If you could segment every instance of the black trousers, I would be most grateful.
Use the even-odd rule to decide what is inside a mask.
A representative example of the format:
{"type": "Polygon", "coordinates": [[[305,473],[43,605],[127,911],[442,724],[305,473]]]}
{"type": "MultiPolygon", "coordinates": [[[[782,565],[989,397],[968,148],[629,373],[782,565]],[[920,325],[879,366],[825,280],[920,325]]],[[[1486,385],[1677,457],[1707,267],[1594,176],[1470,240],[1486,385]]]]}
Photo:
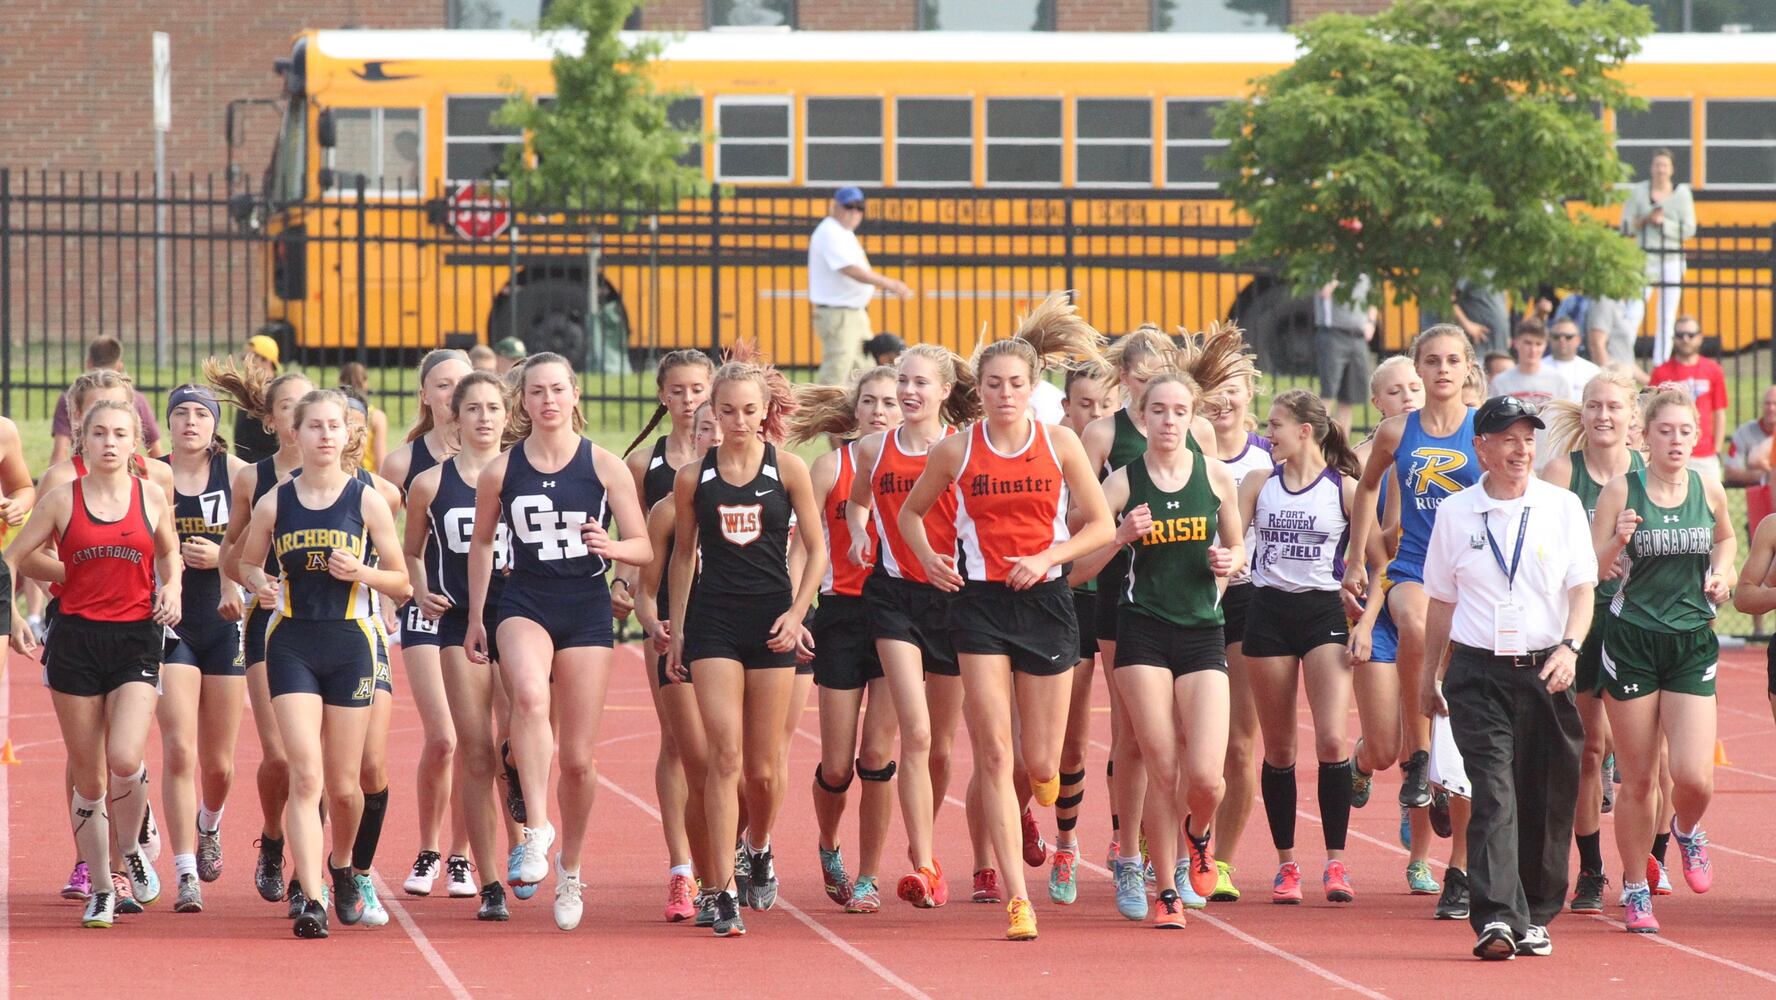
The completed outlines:
{"type": "Polygon", "coordinates": [[[1563,908],[1569,881],[1569,863],[1584,730],[1571,689],[1551,695],[1533,669],[1456,645],[1444,684],[1453,735],[1472,786],[1472,811],[1469,829],[1470,923],[1477,932],[1493,921],[1507,923],[1519,936],[1531,925],[1547,926],[1563,908]]]}

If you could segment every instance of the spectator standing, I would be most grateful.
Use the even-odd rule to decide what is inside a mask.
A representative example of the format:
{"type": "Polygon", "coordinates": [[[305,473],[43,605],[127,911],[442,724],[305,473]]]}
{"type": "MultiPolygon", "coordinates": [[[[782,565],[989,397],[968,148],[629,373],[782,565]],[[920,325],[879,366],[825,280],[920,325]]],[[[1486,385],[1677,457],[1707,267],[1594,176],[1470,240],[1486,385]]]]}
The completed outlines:
{"type": "MultiPolygon", "coordinates": [[[[1555,400],[1569,398],[1567,381],[1561,374],[1547,367],[1543,362],[1548,340],[1542,321],[1532,316],[1518,322],[1511,342],[1516,355],[1516,365],[1490,378],[1489,389],[1493,395],[1508,395],[1532,404],[1538,409],[1555,400]]],[[[1545,434],[1538,433],[1538,457],[1536,472],[1552,455],[1544,454],[1545,434]]]]}
{"type": "Polygon", "coordinates": [[[815,382],[825,385],[843,385],[851,374],[864,366],[863,346],[872,336],[867,308],[877,288],[904,298],[912,295],[906,284],[873,271],[855,232],[864,219],[865,197],[858,187],[839,188],[831,202],[828,216],[815,228],[808,247],[808,293],[814,308],[814,328],[821,345],[822,358],[815,382]]]}
{"type": "Polygon", "coordinates": [[[1729,486],[1750,487],[1767,483],[1771,466],[1771,437],[1776,434],[1776,384],[1763,393],[1759,417],[1742,423],[1731,435],[1729,447],[1722,456],[1725,484],[1729,486]]]}
{"type": "MultiPolygon", "coordinates": [[[[88,345],[86,353],[86,370],[110,370],[127,375],[122,360],[122,345],[117,338],[110,336],[99,336],[88,345]]],[[[65,392],[57,401],[52,416],[52,447],[50,467],[66,461],[70,453],[73,431],[65,392]]],[[[143,446],[150,456],[160,456],[166,452],[159,426],[145,395],[138,392],[133,394],[134,406],[140,420],[143,446]]]]}
{"type": "Polygon", "coordinates": [[[892,332],[880,332],[868,339],[865,344],[865,351],[872,357],[874,366],[893,366],[908,346],[902,338],[892,332]]]}
{"type": "Polygon", "coordinates": [[[1419,695],[1426,714],[1447,715],[1473,789],[1469,841],[1470,923],[1478,935],[1473,954],[1488,961],[1552,953],[1547,926],[1564,906],[1583,731],[1571,686],[1578,652],[1592,620],[1597,567],[1585,511],[1575,494],[1533,477],[1536,432],[1545,426],[1532,405],[1506,395],[1487,400],[1475,414],[1473,447],[1485,472],[1476,484],[1447,498],[1438,511],[1425,562],[1426,651],[1449,649],[1449,657],[1427,656],[1442,668],[1425,671],[1419,695]]]}
{"type": "Polygon", "coordinates": [[[493,348],[496,356],[495,373],[503,377],[527,357],[527,346],[516,337],[507,337],[500,340],[493,348]]]}
{"type": "Polygon", "coordinates": [[[1600,367],[1606,368],[1618,365],[1635,366],[1635,342],[1639,322],[1638,303],[1617,299],[1597,298],[1592,300],[1585,316],[1585,335],[1591,360],[1600,367]]]}
{"type": "Polygon", "coordinates": [[[1683,280],[1686,269],[1684,242],[1696,236],[1697,224],[1693,196],[1689,185],[1675,182],[1673,153],[1661,148],[1652,155],[1648,179],[1631,185],[1622,216],[1622,231],[1635,239],[1646,254],[1647,288],[1640,312],[1656,290],[1659,297],[1659,312],[1654,328],[1653,365],[1662,365],[1674,353],[1673,334],[1681,302],[1683,280]]]}
{"type": "Polygon", "coordinates": [[[498,356],[492,348],[485,344],[475,344],[468,351],[471,367],[477,371],[486,371],[497,374],[498,362],[498,356]]]}
{"type": "Polygon", "coordinates": [[[1482,283],[1471,279],[1463,279],[1457,282],[1453,298],[1454,320],[1466,331],[1479,353],[1507,350],[1511,329],[1511,316],[1506,296],[1482,283]]]}
{"type": "Polygon", "coordinates": [[[1512,369],[1516,363],[1511,354],[1502,351],[1488,351],[1482,360],[1487,382],[1512,369]]]}
{"type": "Polygon", "coordinates": [[[1352,285],[1341,295],[1338,281],[1329,282],[1320,288],[1314,302],[1315,344],[1322,400],[1335,403],[1334,419],[1347,435],[1350,430],[1353,407],[1366,399],[1372,370],[1368,347],[1376,331],[1377,309],[1367,304],[1372,282],[1366,274],[1360,274],[1352,285]]]}
{"type": "Polygon", "coordinates": [[[1581,324],[1570,318],[1556,318],[1549,327],[1548,354],[1542,361],[1544,367],[1560,375],[1566,381],[1567,391],[1563,398],[1573,402],[1581,401],[1585,384],[1601,371],[1600,366],[1578,355],[1581,338],[1581,324]]]}
{"type": "Polygon", "coordinates": [[[1699,322],[1693,317],[1685,316],[1676,320],[1673,328],[1671,357],[1653,369],[1651,379],[1655,386],[1672,383],[1682,387],[1694,402],[1698,415],[1698,433],[1695,448],[1689,464],[1691,468],[1720,480],[1723,471],[1719,455],[1725,450],[1726,428],[1725,412],[1730,404],[1723,370],[1716,361],[1701,356],[1702,335],[1699,322]]]}

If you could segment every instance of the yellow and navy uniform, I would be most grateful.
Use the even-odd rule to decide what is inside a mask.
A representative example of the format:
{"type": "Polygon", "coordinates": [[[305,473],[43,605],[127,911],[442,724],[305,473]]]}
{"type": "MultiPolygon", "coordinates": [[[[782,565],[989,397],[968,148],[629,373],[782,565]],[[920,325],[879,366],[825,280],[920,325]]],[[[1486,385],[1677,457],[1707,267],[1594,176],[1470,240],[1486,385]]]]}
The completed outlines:
{"type": "Polygon", "coordinates": [[[372,589],[365,584],[335,579],[327,569],[334,549],[347,551],[366,563],[375,561],[362,513],[366,483],[357,477],[348,480],[330,506],[316,511],[303,505],[293,480],[277,487],[278,509],[270,547],[279,569],[281,589],[279,603],[266,633],[266,655],[271,696],[301,693],[318,694],[326,704],[349,707],[369,706],[376,683],[381,636],[372,589]]]}

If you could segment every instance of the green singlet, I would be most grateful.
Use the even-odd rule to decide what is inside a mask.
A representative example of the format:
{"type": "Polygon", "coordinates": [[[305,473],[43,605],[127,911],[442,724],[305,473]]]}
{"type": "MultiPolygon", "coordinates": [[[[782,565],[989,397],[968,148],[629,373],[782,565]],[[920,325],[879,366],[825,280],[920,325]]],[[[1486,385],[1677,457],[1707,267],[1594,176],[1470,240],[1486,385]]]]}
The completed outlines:
{"type": "Polygon", "coordinates": [[[1152,516],[1152,530],[1127,548],[1132,554],[1128,581],[1119,604],[1183,628],[1204,628],[1223,625],[1216,578],[1208,564],[1208,549],[1217,542],[1219,499],[1210,483],[1205,461],[1195,455],[1188,481],[1176,492],[1166,492],[1155,486],[1143,456],[1125,467],[1130,490],[1124,513],[1146,503],[1152,516]]]}
{"type": "Polygon", "coordinates": [[[1627,508],[1638,512],[1642,519],[1627,548],[1629,571],[1609,608],[1614,617],[1650,632],[1681,633],[1708,627],[1716,612],[1703,590],[1714,540],[1715,520],[1698,473],[1689,470],[1685,499],[1679,506],[1667,508],[1653,504],[1646,492],[1645,470],[1627,477],[1627,508]]]}
{"type": "MultiPolygon", "coordinates": [[[[1597,504],[1605,484],[1597,482],[1590,476],[1584,458],[1583,449],[1570,453],[1571,470],[1568,489],[1579,497],[1589,520],[1594,520],[1597,504]]],[[[1621,580],[1601,580],[1596,589],[1596,604],[1600,608],[1611,600],[1620,588],[1621,580]]],[[[1630,473],[1641,472],[1646,466],[1640,453],[1630,450],[1631,460],[1630,473]]]]}

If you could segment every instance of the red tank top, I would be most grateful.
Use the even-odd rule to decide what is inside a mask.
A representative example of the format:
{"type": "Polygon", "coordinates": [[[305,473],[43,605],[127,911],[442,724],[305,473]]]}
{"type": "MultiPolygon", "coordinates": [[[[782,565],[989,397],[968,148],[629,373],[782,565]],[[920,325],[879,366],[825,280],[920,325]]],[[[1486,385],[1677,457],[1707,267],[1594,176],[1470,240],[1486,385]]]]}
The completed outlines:
{"type": "MultiPolygon", "coordinates": [[[[984,420],[969,430],[969,443],[957,481],[961,498],[956,518],[963,576],[973,581],[1005,582],[1013,560],[1042,552],[1071,536],[1066,523],[1069,499],[1065,480],[1046,425],[1032,418],[1030,438],[1018,452],[1002,455],[991,446],[984,420]]],[[[1051,567],[1047,579],[1057,579],[1063,567],[1051,567]]]]}
{"type": "Polygon", "coordinates": [[[848,500],[855,478],[854,442],[842,445],[837,451],[838,470],[833,485],[826,498],[823,513],[829,549],[829,562],[821,593],[850,596],[861,595],[863,584],[873,567],[875,552],[879,545],[879,536],[873,520],[867,524],[870,564],[858,567],[849,559],[850,535],[846,515],[848,500]]]}
{"type": "MultiPolygon", "coordinates": [[[[885,435],[880,453],[872,470],[870,484],[876,529],[880,541],[877,557],[883,569],[891,576],[929,584],[923,567],[901,536],[897,526],[899,513],[907,496],[927,465],[928,453],[908,454],[899,447],[899,428],[885,435]]],[[[945,490],[923,519],[931,549],[941,555],[955,553],[957,497],[955,489],[945,490]]],[[[955,431],[946,428],[945,436],[955,431]]]]}
{"type": "MultiPolygon", "coordinates": [[[[147,476],[146,459],[138,454],[132,457],[129,468],[131,475],[140,478],[147,476]]],[[[82,456],[77,454],[71,456],[70,461],[72,465],[76,482],[85,477],[89,472],[82,456]]],[[[52,598],[60,599],[65,584],[60,583],[51,583],[48,587],[48,592],[52,598]]],[[[59,602],[57,608],[58,614],[62,609],[59,602]]]]}
{"type": "Polygon", "coordinates": [[[155,543],[152,528],[146,516],[142,480],[134,479],[129,509],[118,521],[100,521],[90,516],[85,503],[82,478],[73,481],[72,509],[67,527],[58,540],[58,555],[65,568],[65,580],[59,599],[59,613],[98,621],[133,622],[150,618],[153,613],[155,543]]]}

